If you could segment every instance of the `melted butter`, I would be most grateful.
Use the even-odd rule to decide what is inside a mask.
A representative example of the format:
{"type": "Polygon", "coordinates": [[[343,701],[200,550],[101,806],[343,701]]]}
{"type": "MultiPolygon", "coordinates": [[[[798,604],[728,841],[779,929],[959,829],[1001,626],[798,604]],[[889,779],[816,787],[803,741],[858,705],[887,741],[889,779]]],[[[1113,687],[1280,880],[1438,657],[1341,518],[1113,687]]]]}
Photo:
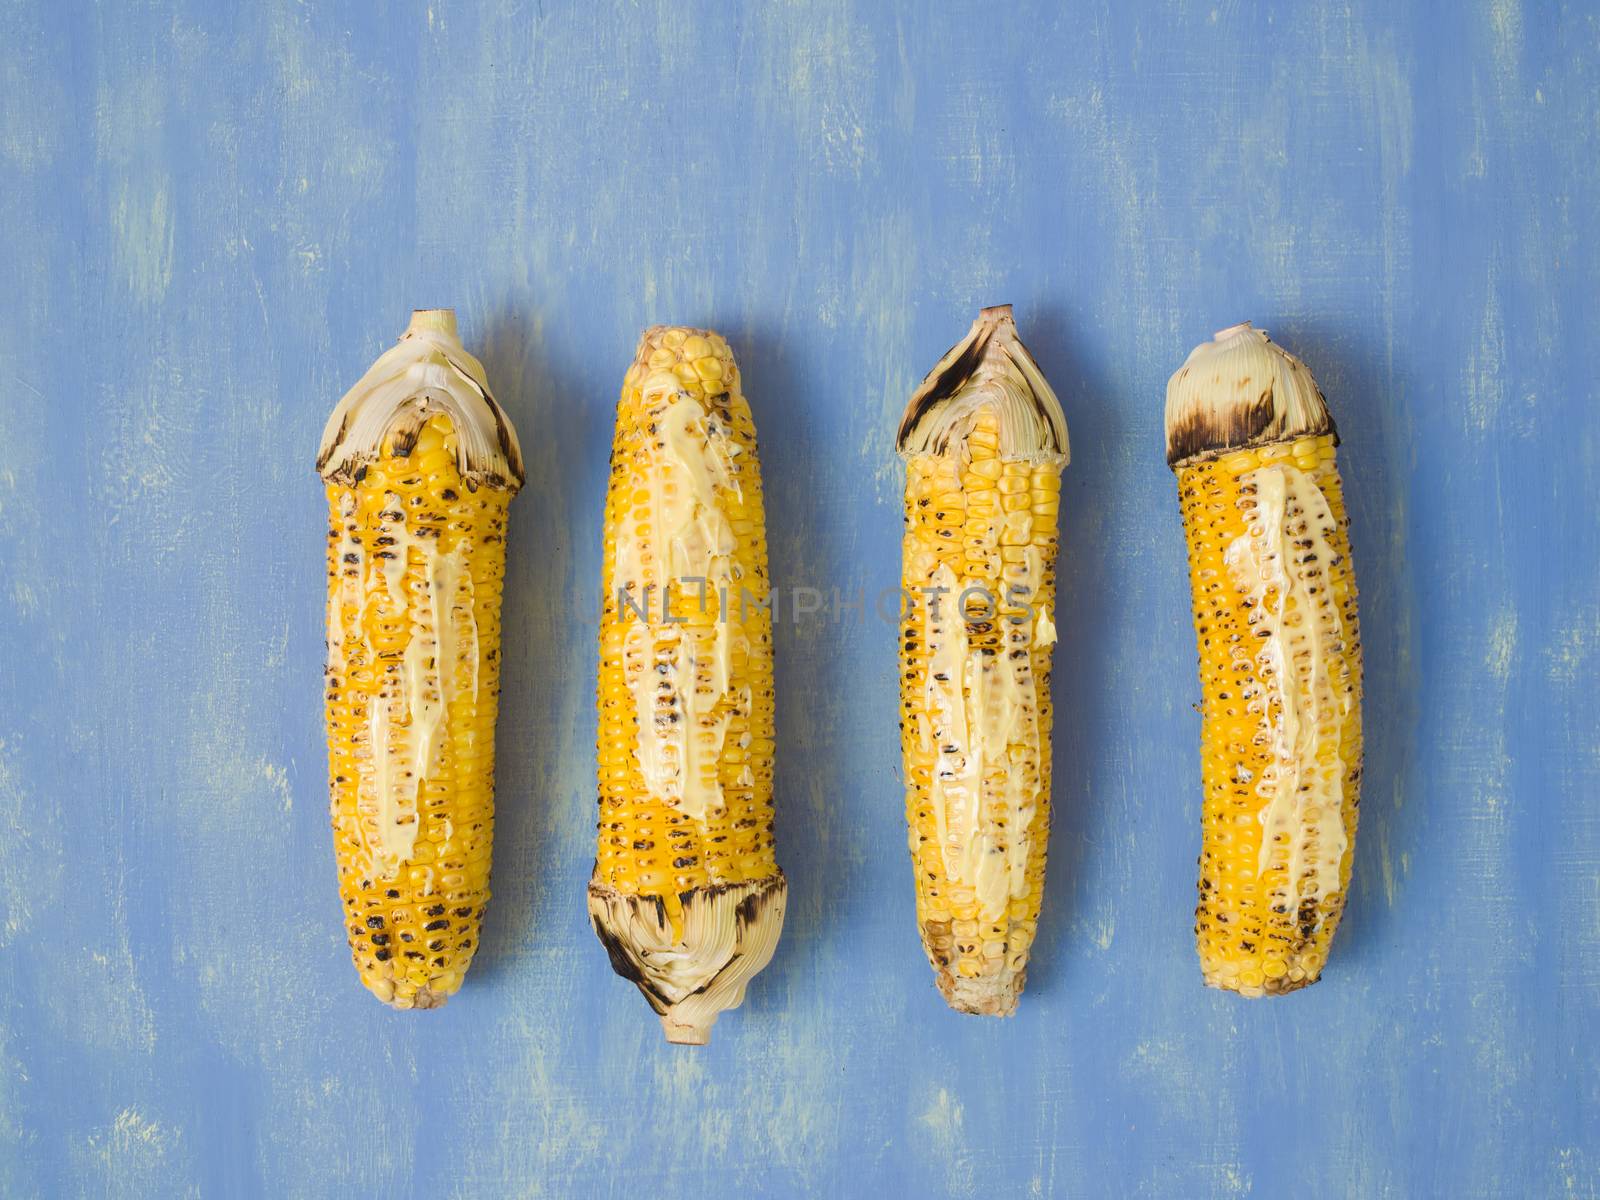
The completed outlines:
{"type": "MultiPolygon", "coordinates": [[[[1345,641],[1343,618],[1327,584],[1326,568],[1336,557],[1326,533],[1337,526],[1322,490],[1310,474],[1292,465],[1271,462],[1243,475],[1240,482],[1255,489],[1247,533],[1234,540],[1224,553],[1225,565],[1238,590],[1252,601],[1250,621],[1262,642],[1256,658],[1259,676],[1277,701],[1277,718],[1271,723],[1274,761],[1255,786],[1265,803],[1258,816],[1263,828],[1257,875],[1268,871],[1277,848],[1287,841],[1287,890],[1291,909],[1337,891],[1347,839],[1343,816],[1343,762],[1339,752],[1341,726],[1352,699],[1332,678],[1333,651],[1345,641]]],[[[1267,711],[1265,699],[1252,699],[1252,710],[1267,711]]]]}
{"type": "MultiPolygon", "coordinates": [[[[1020,563],[1007,563],[1002,572],[1002,596],[990,596],[1001,646],[971,646],[965,614],[955,611],[962,588],[994,581],[958,580],[932,549],[908,539],[903,559],[903,584],[912,594],[929,585],[946,588],[936,616],[929,598],[921,599],[923,635],[929,654],[923,712],[916,715],[916,734],[932,760],[930,797],[943,866],[952,881],[972,888],[985,923],[1001,921],[1011,899],[1026,896],[1033,822],[1039,810],[1041,741],[1033,652],[1053,646],[1057,632],[1048,608],[1037,602],[1047,568],[1041,552],[1030,544],[1020,563]],[[1034,606],[1030,619],[1009,621],[1019,600],[1034,606]]],[[[1018,338],[1008,305],[982,311],[966,338],[947,354],[911,396],[898,438],[898,449],[908,462],[908,487],[924,489],[924,502],[940,488],[956,487],[970,456],[969,441],[980,419],[991,414],[1001,463],[1067,463],[1067,428],[1058,400],[1018,338]]],[[[996,514],[981,550],[991,553],[1014,520],[996,514]]]]}
{"type": "Polygon", "coordinates": [[[931,793],[937,833],[946,870],[955,880],[971,881],[965,870],[967,850],[976,833],[979,793],[978,758],[971,753],[964,686],[968,645],[965,622],[954,613],[956,579],[947,564],[939,564],[929,584],[947,591],[923,601],[924,638],[930,654],[925,690],[930,723],[924,735],[926,746],[934,752],[931,793]]]}
{"type": "MultiPolygon", "coordinates": [[[[925,688],[929,720],[919,727],[924,746],[934,754],[930,796],[943,863],[952,881],[972,887],[985,922],[1000,920],[1012,898],[1026,896],[1032,821],[1037,813],[1039,753],[1038,700],[1031,652],[1035,637],[1033,625],[1004,623],[1005,640],[998,654],[970,646],[965,617],[956,609],[960,589],[948,564],[939,564],[929,583],[950,590],[940,597],[937,616],[932,603],[923,601],[924,636],[931,652],[925,688]]],[[[1017,584],[1031,600],[1042,582],[1043,562],[1037,551],[1031,551],[1017,584]]]]}
{"type": "Polygon", "coordinates": [[[385,548],[392,553],[380,561],[386,588],[392,603],[399,614],[405,614],[408,607],[408,596],[404,586],[404,579],[409,559],[408,554],[412,539],[407,526],[403,503],[400,497],[393,493],[385,493],[380,536],[392,537],[395,543],[385,548]]]}
{"type": "MultiPolygon", "coordinates": [[[[1008,609],[1032,607],[1034,616],[1032,645],[1043,649],[1056,643],[1057,632],[1049,606],[1044,603],[1041,595],[1045,574],[1044,556],[1038,547],[1030,543],[1024,549],[1024,560],[1020,570],[1013,568],[1004,573],[1008,597],[1015,595],[1018,604],[1003,606],[1008,609]]],[[[1008,621],[1008,627],[1015,627],[1008,621]]]]}
{"type": "MultiPolygon", "coordinates": [[[[739,495],[732,458],[737,449],[723,435],[713,438],[708,427],[706,410],[693,398],[681,393],[669,405],[659,425],[670,465],[668,473],[680,506],[669,534],[676,557],[674,564],[687,570],[708,555],[727,556],[734,552],[733,530],[714,495],[717,486],[739,495]]],[[[676,391],[675,376],[657,375],[646,381],[646,394],[662,388],[667,380],[676,391]]]]}
{"type": "Polygon", "coordinates": [[[643,472],[647,510],[627,514],[618,526],[613,587],[627,588],[640,606],[662,604],[670,587],[675,617],[691,614],[697,623],[666,623],[663,609],[643,623],[634,618],[626,636],[626,661],[639,664],[630,683],[637,715],[639,768],[645,788],[699,822],[726,809],[718,768],[732,718],[751,711],[749,689],[731,689],[733,653],[747,644],[720,601],[733,579],[732,560],[737,540],[718,493],[742,496],[735,461],[739,449],[720,422],[681,388],[675,375],[661,370],[645,378],[640,392],[660,442],[646,445],[643,472]]]}
{"type": "Polygon", "coordinates": [[[468,543],[463,537],[451,552],[437,554],[435,568],[430,574],[430,601],[436,628],[440,630],[440,670],[447,687],[459,686],[458,677],[462,660],[462,616],[471,643],[465,660],[473,703],[478,701],[479,674],[478,669],[479,651],[475,591],[468,560],[468,543]],[[466,596],[460,596],[464,583],[466,596]]]}
{"type": "Polygon", "coordinates": [[[702,824],[709,813],[725,812],[725,801],[719,777],[719,763],[732,713],[724,706],[720,712],[714,709],[721,696],[709,687],[703,689],[694,680],[686,693],[696,699],[688,706],[690,714],[684,735],[685,755],[684,785],[680,801],[683,811],[702,824]]]}
{"type": "MultiPolygon", "coordinates": [[[[405,683],[405,710],[408,720],[404,738],[411,760],[411,777],[419,790],[437,758],[452,697],[458,685],[460,630],[456,613],[461,581],[465,575],[466,542],[459,542],[450,553],[440,553],[437,538],[425,538],[414,542],[422,552],[424,575],[427,581],[430,628],[412,631],[403,656],[403,676],[405,683]]],[[[471,671],[475,699],[477,667],[474,654],[471,671]]],[[[472,613],[470,598],[466,610],[472,613]]],[[[415,792],[411,804],[415,811],[415,792]]]]}
{"type": "MultiPolygon", "coordinates": [[[[1008,823],[1005,851],[1005,900],[1027,895],[1026,871],[1032,847],[1032,825],[1038,809],[1042,749],[1038,719],[1039,702],[1034,667],[1033,649],[1055,644],[1055,629],[1045,605],[1039,603],[1045,569],[1043,554],[1031,544],[1026,549],[1024,574],[1016,583],[1022,590],[1023,602],[1037,605],[1034,625],[1002,623],[1004,649],[990,669],[1004,698],[1001,708],[1003,741],[998,744],[995,754],[1009,756],[1003,786],[1008,823]]],[[[989,896],[985,909],[1000,910],[1001,896],[989,896]]]]}
{"type": "Polygon", "coordinates": [[[711,665],[712,692],[719,697],[728,693],[731,680],[731,655],[733,638],[728,626],[726,613],[720,613],[717,623],[717,633],[713,642],[713,653],[711,665]]]}
{"type": "Polygon", "coordinates": [[[374,806],[371,831],[368,836],[368,848],[375,872],[384,877],[392,876],[400,858],[409,853],[415,839],[415,818],[412,814],[409,836],[401,829],[393,777],[395,757],[391,736],[391,704],[387,679],[383,689],[370,706],[369,745],[372,775],[374,806]]]}
{"type": "Polygon", "coordinates": [[[1040,602],[1045,570],[1043,555],[1036,546],[1029,545],[1025,556],[1026,570],[1021,583],[1027,602],[1037,605],[1033,628],[1024,623],[1007,628],[1000,675],[1012,701],[1013,723],[1008,730],[1008,746],[1024,746],[1021,762],[1014,760],[1005,777],[1006,808],[1010,816],[1007,846],[1007,874],[1008,898],[1019,898],[1027,895],[1026,870],[1032,848],[1032,825],[1038,809],[1043,748],[1041,744],[1038,716],[1039,706],[1033,649],[1053,646],[1057,635],[1047,607],[1040,602]]]}
{"type": "MultiPolygon", "coordinates": [[[[997,619],[1004,638],[999,654],[972,647],[956,599],[971,581],[958,582],[949,566],[940,562],[926,582],[949,590],[939,598],[938,615],[926,598],[921,599],[924,641],[931,653],[925,682],[926,712],[918,715],[918,735],[934,759],[929,793],[942,860],[950,880],[972,887],[984,922],[1000,921],[1010,901],[1027,895],[1027,869],[1040,787],[1040,734],[1033,650],[1054,643],[1054,625],[1046,608],[1036,602],[1045,578],[1045,561],[1037,548],[1029,546],[1023,562],[1006,569],[1006,586],[1012,587],[997,619]],[[1005,614],[1034,602],[1034,619],[1012,622],[1005,614]]],[[[923,582],[907,578],[907,586],[921,587],[923,582]]]]}
{"type": "Polygon", "coordinates": [[[357,501],[353,492],[343,491],[339,501],[339,540],[337,550],[337,579],[330,588],[327,621],[328,665],[330,670],[341,673],[348,668],[344,609],[351,606],[359,613],[366,561],[362,546],[357,537],[357,501]]]}
{"type": "MultiPolygon", "coordinates": [[[[437,647],[433,637],[414,631],[403,654],[401,677],[403,684],[403,709],[405,721],[399,729],[406,778],[412,782],[411,791],[419,787],[437,749],[439,736],[446,713],[447,701],[438,685],[439,681],[433,668],[436,661],[437,647]]],[[[414,794],[405,806],[414,816],[414,794]]],[[[414,820],[409,840],[414,842],[414,820]]]]}
{"type": "MultiPolygon", "coordinates": [[[[468,562],[470,543],[462,537],[448,553],[441,549],[439,535],[421,536],[409,530],[404,505],[398,496],[386,493],[377,531],[391,557],[376,559],[394,613],[406,625],[407,635],[399,664],[384,666],[381,690],[370,706],[367,736],[371,791],[362,825],[375,872],[382,878],[391,878],[414,851],[420,825],[419,797],[441,754],[450,708],[468,690],[476,703],[478,688],[478,640],[474,592],[468,562]],[[413,599],[405,584],[415,554],[426,594],[413,599]],[[470,646],[463,687],[462,644],[470,646]]],[[[366,613],[358,606],[357,619],[369,647],[372,643],[366,613]]],[[[340,625],[341,644],[351,634],[340,625]]]]}
{"type": "Polygon", "coordinates": [[[638,763],[644,788],[653,795],[665,795],[673,785],[677,774],[677,746],[662,733],[671,729],[675,701],[670,677],[675,667],[671,657],[661,660],[649,625],[636,620],[625,633],[624,656],[634,673],[628,684],[633,695],[637,726],[638,763]]]}
{"type": "Polygon", "coordinates": [[[1040,648],[1046,648],[1056,645],[1058,632],[1048,605],[1043,603],[1035,602],[1034,645],[1040,648]]]}

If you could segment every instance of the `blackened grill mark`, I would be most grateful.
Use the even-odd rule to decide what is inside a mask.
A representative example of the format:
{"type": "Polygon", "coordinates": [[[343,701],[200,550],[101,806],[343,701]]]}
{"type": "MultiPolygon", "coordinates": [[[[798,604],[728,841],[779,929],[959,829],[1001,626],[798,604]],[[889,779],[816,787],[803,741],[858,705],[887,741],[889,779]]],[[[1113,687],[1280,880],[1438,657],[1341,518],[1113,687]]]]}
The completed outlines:
{"type": "MultiPolygon", "coordinates": [[[[591,914],[591,924],[606,950],[615,973],[636,986],[658,1014],[665,1014],[674,1002],[657,990],[640,969],[630,947],[608,931],[598,917],[591,914]]],[[[778,894],[786,889],[785,877],[780,870],[739,902],[735,909],[735,919],[741,931],[752,925],[778,894]]],[[[727,883],[710,885],[680,893],[680,902],[686,903],[697,897],[704,901],[733,889],[749,885],[727,883]]],[[[658,926],[665,927],[667,922],[664,902],[660,896],[638,896],[630,898],[634,904],[652,906],[658,926]]],[[[705,983],[689,994],[702,994],[715,985],[742,957],[742,952],[734,952],[723,966],[705,983]]]]}
{"type": "Polygon", "coordinates": [[[315,464],[316,470],[321,473],[330,457],[343,439],[348,429],[349,415],[347,414],[336,436],[328,442],[326,447],[319,455],[315,464]]]}
{"type": "Polygon", "coordinates": [[[414,447],[420,432],[422,421],[419,420],[416,424],[409,428],[395,427],[391,440],[392,454],[396,457],[409,457],[414,447]]]}
{"type": "MultiPolygon", "coordinates": [[[[1213,457],[1238,449],[1273,443],[1261,440],[1273,424],[1275,409],[1273,384],[1247,407],[1229,406],[1221,411],[1190,411],[1169,431],[1167,441],[1167,463],[1175,468],[1195,460],[1213,457]]],[[[1340,443],[1337,428],[1319,389],[1317,395],[1322,404],[1323,422],[1280,441],[1297,441],[1305,437],[1331,435],[1336,446],[1340,443]]]]}
{"type": "MultiPolygon", "coordinates": [[[[903,445],[905,439],[925,414],[939,403],[953,395],[965,384],[977,368],[992,333],[992,328],[986,328],[973,338],[971,344],[947,368],[936,367],[933,375],[922,386],[928,389],[904,417],[897,435],[897,443],[903,445]]],[[[955,352],[960,343],[956,343],[940,360],[955,352]]]]}
{"type": "MultiPolygon", "coordinates": [[[[903,454],[907,452],[906,439],[930,409],[956,393],[967,383],[988,354],[995,333],[1010,329],[1009,341],[1000,343],[999,354],[1016,365],[1022,360],[1036,373],[1043,375],[1036,361],[1015,333],[1009,304],[981,309],[974,329],[968,332],[971,344],[957,343],[941,358],[940,363],[926,376],[913,396],[897,433],[897,450],[903,454]]],[[[1041,448],[1053,453],[1062,452],[1066,428],[1055,420],[1035,395],[1035,404],[1049,429],[1047,444],[1041,448]]],[[[945,443],[925,447],[935,453],[945,453],[949,447],[945,443]]]]}
{"type": "Polygon", "coordinates": [[[1219,410],[1191,410],[1169,431],[1167,462],[1171,466],[1200,455],[1237,449],[1250,444],[1263,433],[1271,423],[1274,415],[1273,389],[1270,384],[1259,398],[1247,407],[1228,406],[1219,410]]]}
{"type": "MultiPolygon", "coordinates": [[[[519,487],[525,478],[524,466],[518,452],[514,447],[511,435],[504,414],[497,403],[485,393],[485,396],[495,420],[497,441],[503,455],[515,476],[519,487]]],[[[495,486],[504,486],[503,482],[496,481],[495,486]]]]}
{"type": "Polygon", "coordinates": [[[591,924],[606,950],[614,972],[621,977],[635,984],[658,1013],[664,1011],[668,1002],[654,989],[638,967],[626,946],[609,932],[597,917],[591,917],[591,924]]]}
{"type": "MultiPolygon", "coordinates": [[[[525,478],[523,462],[513,443],[505,415],[491,395],[480,388],[494,418],[496,441],[515,481],[514,485],[498,472],[487,470],[461,473],[468,490],[475,493],[480,485],[511,491],[519,490],[525,478]]],[[[412,397],[409,407],[402,406],[389,425],[388,436],[391,452],[396,457],[409,457],[422,428],[435,412],[445,411],[438,405],[412,397]]],[[[358,483],[367,475],[368,463],[351,460],[333,473],[325,473],[325,466],[348,432],[348,416],[338,434],[318,457],[315,468],[327,481],[350,485],[358,483]]]]}
{"type": "Polygon", "coordinates": [[[706,993],[720,981],[739,961],[743,956],[742,952],[734,951],[723,967],[704,984],[697,988],[690,994],[695,995],[701,995],[706,993]]]}

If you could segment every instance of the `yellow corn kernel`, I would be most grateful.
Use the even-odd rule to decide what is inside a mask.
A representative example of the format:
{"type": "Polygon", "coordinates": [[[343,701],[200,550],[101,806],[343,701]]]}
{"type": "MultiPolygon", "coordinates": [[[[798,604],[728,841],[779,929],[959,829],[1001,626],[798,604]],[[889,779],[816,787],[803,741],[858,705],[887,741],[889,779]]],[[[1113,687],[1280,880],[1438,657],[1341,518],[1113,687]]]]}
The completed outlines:
{"type": "Polygon", "coordinates": [[[704,1042],[719,1012],[739,1005],[745,984],[769,959],[781,928],[786,888],[773,843],[773,665],[763,501],[754,423],[725,341],[709,331],[655,328],[645,334],[636,360],[668,374],[646,377],[630,369],[618,406],[605,520],[598,710],[599,819],[596,862],[589,890],[591,918],[618,972],[633,981],[661,1016],[669,1041],[704,1042]]]}
{"type": "MultiPolygon", "coordinates": [[[[419,392],[396,402],[393,424],[368,463],[357,466],[362,451],[346,444],[345,406],[367,403],[357,386],[331,421],[321,461],[330,511],[328,637],[325,700],[332,820],[340,891],[352,956],[364,984],[381,999],[399,1008],[434,1008],[457,990],[475,952],[487,900],[494,816],[493,749],[499,682],[500,611],[507,509],[522,472],[513,432],[477,379],[449,381],[484,407],[465,410],[492,423],[485,436],[501,438],[505,461],[459,468],[455,422],[420,385],[433,377],[428,345],[407,348],[418,363],[419,392]]],[[[433,311],[416,315],[408,339],[448,330],[447,344],[465,360],[452,324],[433,311]]]]}
{"type": "Polygon", "coordinates": [[[902,607],[900,646],[902,757],[919,929],[941,992],[957,1010],[1000,1016],[1015,1010],[1042,901],[1050,810],[1050,668],[1054,635],[1028,613],[1054,615],[1057,508],[1033,503],[1039,491],[1055,496],[1066,457],[1065,424],[1053,394],[1032,392],[1017,402],[1036,404],[1055,442],[1009,450],[1000,406],[986,399],[997,373],[1015,387],[1014,355],[1025,355],[1007,309],[985,310],[962,346],[951,352],[913,397],[899,439],[907,469],[901,580],[915,602],[902,607]],[[966,352],[981,337],[988,350],[966,352]],[[929,393],[943,399],[923,406],[929,393]]]}
{"type": "MultiPolygon", "coordinates": [[[[1242,453],[1252,466],[1242,471],[1233,454],[1179,469],[1178,477],[1189,551],[1203,694],[1203,833],[1197,935],[1206,982],[1251,994],[1290,990],[1318,978],[1306,956],[1322,961],[1342,913],[1353,855],[1360,774],[1360,645],[1342,492],[1335,461],[1318,456],[1309,474],[1283,455],[1242,453]],[[1319,637],[1336,710],[1328,704],[1316,720],[1324,726],[1314,743],[1302,736],[1299,753],[1314,744],[1316,757],[1297,765],[1302,775],[1312,770],[1339,779],[1336,798],[1344,845],[1325,889],[1311,889],[1302,861],[1306,841],[1326,832],[1304,811],[1262,865],[1262,779],[1281,780],[1285,767],[1275,742],[1285,716],[1275,680],[1263,675],[1260,622],[1252,626],[1251,614],[1261,611],[1224,565],[1231,546],[1250,543],[1256,491],[1251,472],[1268,464],[1303,477],[1323,498],[1334,524],[1326,536],[1333,553],[1317,570],[1327,582],[1328,604],[1315,613],[1293,614],[1308,637],[1319,637]],[[1297,980],[1286,979],[1289,965],[1304,969],[1297,980]],[[1291,865],[1300,867],[1300,878],[1290,878],[1291,865]]],[[[1279,603],[1275,589],[1266,597],[1269,607],[1279,603]]]]}
{"type": "Polygon", "coordinates": [[[1197,349],[1167,386],[1168,459],[1176,471],[1186,535],[1202,695],[1202,835],[1195,931],[1206,983],[1252,996],[1292,991],[1317,981],[1342,914],[1354,856],[1362,764],[1361,662],[1356,593],[1332,419],[1305,365],[1247,325],[1227,329],[1197,349]]]}

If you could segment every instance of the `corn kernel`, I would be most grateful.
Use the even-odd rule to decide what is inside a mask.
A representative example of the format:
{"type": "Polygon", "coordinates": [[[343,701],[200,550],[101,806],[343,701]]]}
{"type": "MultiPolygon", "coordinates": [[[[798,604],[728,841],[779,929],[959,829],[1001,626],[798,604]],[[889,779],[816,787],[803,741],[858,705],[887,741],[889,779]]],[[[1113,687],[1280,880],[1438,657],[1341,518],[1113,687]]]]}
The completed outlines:
{"type": "Polygon", "coordinates": [[[330,588],[352,579],[362,592],[361,601],[338,605],[329,642],[341,639],[348,660],[362,662],[345,674],[345,686],[326,699],[331,809],[341,898],[358,919],[346,925],[353,960],[368,990],[397,1008],[432,1006],[455,990],[472,959],[488,891],[493,815],[493,732],[498,692],[500,583],[504,561],[504,524],[511,493],[491,486],[470,490],[459,475],[455,427],[447,414],[436,413],[422,426],[408,456],[394,456],[392,443],[353,488],[329,483],[330,521],[372,548],[380,536],[396,536],[402,520],[411,539],[398,583],[407,605],[396,604],[382,572],[367,568],[385,559],[349,567],[340,540],[330,541],[330,588]],[[408,806],[404,783],[409,779],[415,812],[400,828],[411,841],[398,862],[381,853],[371,750],[372,713],[382,704],[403,713],[402,660],[414,636],[437,637],[432,610],[415,599],[428,594],[431,557],[424,546],[446,553],[465,548],[472,586],[457,602],[470,607],[480,642],[459,645],[453,666],[455,689],[477,688],[478,703],[451,707],[441,732],[438,759],[421,780],[406,773],[393,783],[408,806]],[[427,937],[424,925],[446,919],[456,940],[441,953],[448,967],[413,973],[405,954],[427,937]],[[441,887],[454,893],[446,902],[441,887]]]}
{"type": "Polygon", "coordinates": [[[1263,855],[1262,811],[1281,778],[1273,733],[1277,717],[1275,673],[1250,649],[1260,641],[1224,552],[1240,539],[1269,533],[1255,515],[1259,489],[1249,472],[1268,465],[1285,472],[1306,471],[1321,491],[1334,525],[1326,534],[1335,554],[1315,568],[1326,583],[1329,608],[1302,611],[1297,600],[1284,615],[1285,636],[1292,641],[1317,636],[1312,624],[1337,610],[1344,632],[1327,671],[1335,699],[1322,705],[1319,759],[1302,765],[1300,780],[1341,784],[1339,817],[1348,842],[1354,835],[1360,758],[1359,645],[1342,496],[1332,459],[1322,459],[1331,437],[1321,436],[1295,443],[1234,452],[1179,468],[1178,482],[1188,540],[1203,689],[1203,827],[1200,904],[1196,914],[1197,945],[1206,982],[1252,994],[1288,991],[1315,981],[1342,912],[1351,854],[1338,863],[1335,885],[1315,899],[1316,919],[1302,926],[1301,880],[1287,876],[1296,837],[1303,857],[1316,854],[1321,807],[1313,797],[1298,810],[1299,832],[1276,832],[1263,855]]]}

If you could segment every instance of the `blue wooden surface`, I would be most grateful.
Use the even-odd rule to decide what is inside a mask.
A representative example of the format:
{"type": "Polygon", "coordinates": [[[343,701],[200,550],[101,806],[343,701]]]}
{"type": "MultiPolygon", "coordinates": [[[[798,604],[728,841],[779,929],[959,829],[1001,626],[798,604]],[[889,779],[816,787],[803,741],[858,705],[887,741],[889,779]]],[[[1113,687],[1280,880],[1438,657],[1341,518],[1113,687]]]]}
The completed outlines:
{"type": "Polygon", "coordinates": [[[1599,656],[1600,20],[1587,4],[1119,4],[908,4],[522,3],[0,4],[0,331],[0,1195],[738,1196],[832,1194],[1162,1196],[1595,1196],[1600,1189],[1600,709],[1591,698],[1599,656]],[[739,355],[761,432],[776,582],[873,593],[896,578],[900,485],[891,427],[909,390],[983,304],[1006,301],[1064,400],[1076,453],[1065,486],[1055,826],[1046,910],[1020,1015],[1002,1024],[947,1013],[917,945],[898,776],[894,634],[869,615],[779,626],[779,846],[792,897],[780,952],[706,1050],[672,1048],[587,929],[598,540],[612,405],[639,330],[657,320],[717,326],[739,355]],[[325,413],[418,305],[453,305],[522,434],[530,483],[512,511],[494,904],[468,986],[441,1013],[393,1014],[358,988],[341,933],[327,825],[321,716],[324,502],[310,464],[325,413]],[[1367,785],[1351,905],[1323,983],[1285,1000],[1249,1003],[1200,987],[1190,929],[1198,835],[1197,686],[1175,486],[1160,457],[1163,383],[1194,341],[1250,317],[1311,363],[1340,420],[1367,651],[1367,785]]]}

